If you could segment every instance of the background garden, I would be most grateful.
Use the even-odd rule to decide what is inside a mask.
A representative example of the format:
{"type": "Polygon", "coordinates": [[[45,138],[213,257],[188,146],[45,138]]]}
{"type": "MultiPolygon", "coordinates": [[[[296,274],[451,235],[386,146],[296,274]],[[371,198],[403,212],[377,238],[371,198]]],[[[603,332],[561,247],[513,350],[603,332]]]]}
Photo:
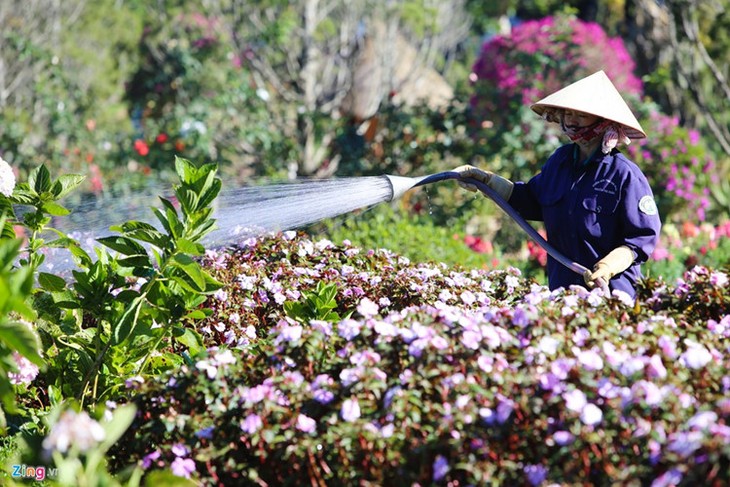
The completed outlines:
{"type": "Polygon", "coordinates": [[[636,0],[586,1],[235,1],[8,0],[0,6],[0,156],[10,167],[0,169],[0,382],[2,483],[272,485],[390,485],[572,484],[728,485],[730,468],[730,295],[727,276],[730,259],[730,7],[725,0],[703,2],[636,0]],[[530,102],[602,68],[628,100],[649,136],[625,149],[651,180],[664,226],[636,303],[575,289],[551,293],[543,286],[545,257],[493,203],[447,183],[409,192],[403,199],[287,233],[240,241],[231,249],[204,248],[202,242],[213,229],[216,200],[222,190],[297,180],[382,175],[422,176],[471,162],[516,180],[528,180],[561,142],[560,134],[529,111],[530,102]],[[43,260],[61,250],[74,258],[76,271],[56,271],[43,260]],[[114,234],[88,243],[80,236],[93,222],[113,226],[114,234]]]}

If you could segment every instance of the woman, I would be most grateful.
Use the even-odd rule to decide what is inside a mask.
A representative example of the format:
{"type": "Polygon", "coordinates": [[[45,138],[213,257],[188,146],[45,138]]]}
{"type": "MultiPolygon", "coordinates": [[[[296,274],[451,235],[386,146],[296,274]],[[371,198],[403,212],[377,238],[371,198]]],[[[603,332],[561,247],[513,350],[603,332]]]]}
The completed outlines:
{"type": "MultiPolygon", "coordinates": [[[[609,283],[610,289],[623,291],[635,298],[635,285],[642,276],[639,266],[649,258],[658,240],[661,224],[651,189],[641,170],[616,149],[616,145],[647,136],[624,100],[604,72],[600,71],[568,86],[532,105],[531,109],[548,121],[559,123],[563,132],[573,142],[557,149],[543,166],[542,171],[527,182],[514,183],[498,175],[469,166],[457,168],[463,178],[474,178],[488,185],[497,192],[526,219],[544,221],[548,241],[568,258],[590,269],[582,277],[550,257],[547,264],[548,282],[551,289],[577,284],[595,287],[602,281],[609,283]]],[[[477,188],[461,181],[461,186],[473,191],[477,188]]]]}

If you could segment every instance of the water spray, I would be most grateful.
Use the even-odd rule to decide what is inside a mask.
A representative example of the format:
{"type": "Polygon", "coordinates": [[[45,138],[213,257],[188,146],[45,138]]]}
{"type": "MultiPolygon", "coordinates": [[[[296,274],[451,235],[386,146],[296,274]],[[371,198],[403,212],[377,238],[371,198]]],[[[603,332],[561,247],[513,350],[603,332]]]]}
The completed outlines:
{"type": "MultiPolygon", "coordinates": [[[[502,197],[488,185],[474,178],[461,178],[460,173],[452,171],[448,171],[416,178],[385,175],[390,183],[392,190],[392,195],[390,201],[400,198],[409,190],[416,187],[451,179],[460,179],[474,186],[491,199],[517,223],[533,241],[547,252],[550,256],[569,269],[582,276],[588,269],[584,266],[569,259],[553,246],[544,238],[502,197]]],[[[599,279],[598,282],[605,295],[611,295],[605,280],[599,279]]]]}

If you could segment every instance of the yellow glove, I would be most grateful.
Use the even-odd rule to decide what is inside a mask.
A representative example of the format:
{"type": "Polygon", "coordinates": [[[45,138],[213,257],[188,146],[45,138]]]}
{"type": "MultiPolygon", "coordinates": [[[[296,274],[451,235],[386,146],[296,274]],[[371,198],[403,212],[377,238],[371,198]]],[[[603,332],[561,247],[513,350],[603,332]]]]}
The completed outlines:
{"type": "Polygon", "coordinates": [[[583,276],[586,284],[590,289],[598,285],[598,280],[602,279],[607,285],[611,278],[629,268],[635,259],[634,253],[628,246],[620,246],[612,251],[594,265],[593,270],[587,270],[583,276]]]}
{"type": "Polygon", "coordinates": [[[493,173],[489,171],[484,171],[470,165],[465,165],[456,168],[452,171],[460,173],[461,180],[457,180],[460,187],[476,193],[477,187],[473,184],[468,183],[462,180],[470,177],[487,185],[491,188],[505,200],[507,201],[511,196],[514,184],[509,180],[493,173]]]}

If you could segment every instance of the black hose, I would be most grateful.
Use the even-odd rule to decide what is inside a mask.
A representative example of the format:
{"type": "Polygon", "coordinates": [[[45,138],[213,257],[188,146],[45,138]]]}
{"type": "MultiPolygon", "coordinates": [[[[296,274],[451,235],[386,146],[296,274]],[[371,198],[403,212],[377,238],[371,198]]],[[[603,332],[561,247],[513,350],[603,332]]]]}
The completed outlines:
{"type": "MultiPolygon", "coordinates": [[[[414,187],[420,186],[450,179],[461,179],[468,184],[472,184],[483,193],[491,199],[517,223],[530,237],[552,257],[560,263],[574,272],[582,276],[588,269],[584,266],[569,259],[553,246],[544,238],[505,200],[494,190],[489,186],[481,181],[471,178],[461,178],[460,173],[452,171],[446,171],[425,177],[417,182],[414,187]]],[[[606,295],[610,295],[610,291],[605,281],[599,279],[599,285],[606,295]]]]}

